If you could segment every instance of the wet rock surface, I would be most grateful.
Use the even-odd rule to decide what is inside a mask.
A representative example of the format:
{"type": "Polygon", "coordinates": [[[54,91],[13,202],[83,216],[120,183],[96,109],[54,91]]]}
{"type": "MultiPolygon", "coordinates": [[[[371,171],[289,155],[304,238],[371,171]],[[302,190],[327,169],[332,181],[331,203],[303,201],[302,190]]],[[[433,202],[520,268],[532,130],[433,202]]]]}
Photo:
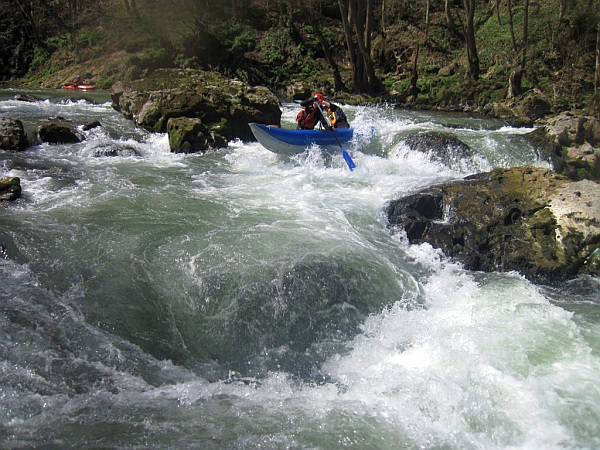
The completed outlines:
{"type": "Polygon", "coordinates": [[[510,169],[496,169],[491,172],[474,175],[461,180],[431,187],[419,193],[393,201],[387,206],[387,216],[391,227],[403,231],[410,242],[415,244],[427,242],[472,270],[491,271],[518,271],[532,281],[547,284],[556,284],[597,269],[584,264],[585,259],[600,244],[600,185],[590,180],[572,181],[547,169],[531,167],[519,167],[510,169]]]}

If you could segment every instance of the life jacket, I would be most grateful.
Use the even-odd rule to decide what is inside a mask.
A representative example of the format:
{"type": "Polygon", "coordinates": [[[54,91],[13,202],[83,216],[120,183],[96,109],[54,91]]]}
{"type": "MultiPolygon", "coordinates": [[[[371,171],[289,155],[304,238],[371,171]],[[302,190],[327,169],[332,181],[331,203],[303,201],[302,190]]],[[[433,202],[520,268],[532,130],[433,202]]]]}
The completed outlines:
{"type": "Polygon", "coordinates": [[[345,113],[340,109],[342,108],[335,108],[335,111],[330,108],[329,108],[327,112],[327,116],[330,122],[332,127],[335,128],[337,123],[347,122],[347,119],[345,113]]]}
{"type": "Polygon", "coordinates": [[[316,110],[312,109],[308,111],[304,109],[297,114],[296,120],[300,129],[313,129],[319,120],[316,113],[316,110]]]}

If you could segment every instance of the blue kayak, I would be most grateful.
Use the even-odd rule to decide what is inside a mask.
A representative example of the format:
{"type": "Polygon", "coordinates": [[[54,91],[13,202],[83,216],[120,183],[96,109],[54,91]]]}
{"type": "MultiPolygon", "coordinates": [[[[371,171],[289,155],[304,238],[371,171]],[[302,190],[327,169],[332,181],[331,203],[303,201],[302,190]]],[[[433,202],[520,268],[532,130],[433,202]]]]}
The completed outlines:
{"type": "Polygon", "coordinates": [[[249,123],[250,128],[258,142],[267,149],[275,153],[290,155],[302,152],[314,144],[321,146],[335,146],[339,149],[340,145],[349,141],[352,139],[354,130],[351,128],[341,128],[333,130],[322,130],[316,129],[312,130],[288,129],[279,128],[279,127],[253,123],[249,123]]]}

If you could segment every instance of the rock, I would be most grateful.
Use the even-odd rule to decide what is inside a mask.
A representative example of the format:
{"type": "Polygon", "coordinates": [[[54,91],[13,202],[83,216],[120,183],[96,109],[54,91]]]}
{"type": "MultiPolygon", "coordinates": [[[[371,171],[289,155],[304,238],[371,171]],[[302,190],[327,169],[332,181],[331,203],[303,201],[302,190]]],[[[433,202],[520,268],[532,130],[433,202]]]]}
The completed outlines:
{"type": "Polygon", "coordinates": [[[411,135],[406,138],[404,142],[411,150],[418,151],[430,155],[432,160],[439,162],[452,169],[460,169],[464,165],[471,161],[475,161],[476,154],[470,147],[455,136],[449,133],[433,132],[424,132],[411,135]]]}
{"type": "Polygon", "coordinates": [[[31,103],[40,101],[42,100],[38,97],[26,94],[18,94],[14,96],[14,99],[18,101],[29,102],[31,103]]]}
{"type": "Polygon", "coordinates": [[[93,157],[137,157],[141,156],[140,152],[132,146],[125,144],[113,144],[101,144],[94,146],[93,151],[94,149],[93,157]]]}
{"type": "Polygon", "coordinates": [[[453,76],[459,68],[459,67],[458,63],[454,62],[452,62],[452,63],[446,66],[439,69],[438,71],[438,75],[441,76],[453,76]]]}
{"type": "Polygon", "coordinates": [[[545,127],[547,133],[555,138],[558,144],[564,147],[570,146],[573,144],[579,144],[583,143],[584,138],[582,133],[583,129],[583,124],[586,120],[584,117],[576,116],[569,112],[566,112],[554,117],[548,121],[545,127]]]}
{"type": "Polygon", "coordinates": [[[21,151],[28,147],[28,140],[21,120],[9,117],[0,117],[0,150],[21,151]]]}
{"type": "Polygon", "coordinates": [[[88,131],[95,128],[102,127],[102,125],[99,120],[95,120],[84,124],[82,128],[83,131],[88,131]]]}
{"type": "Polygon", "coordinates": [[[552,102],[540,91],[535,89],[525,94],[518,104],[519,115],[526,117],[531,120],[537,120],[547,116],[552,112],[552,102]]]}
{"type": "Polygon", "coordinates": [[[540,127],[524,135],[524,136],[535,149],[541,160],[548,162],[557,173],[563,173],[565,166],[565,156],[563,153],[562,147],[554,140],[552,136],[547,133],[545,127],[540,127]]]}
{"type": "Polygon", "coordinates": [[[0,180],[0,201],[13,201],[21,196],[21,192],[20,177],[2,177],[0,180]]]}
{"type": "Polygon", "coordinates": [[[565,112],[548,120],[543,129],[546,134],[546,141],[559,147],[562,160],[559,165],[560,169],[554,169],[574,180],[591,179],[600,181],[600,120],[593,117],[576,115],[570,112],[565,112]]]}
{"type": "Polygon", "coordinates": [[[226,140],[220,133],[221,129],[218,124],[213,124],[210,128],[204,125],[200,119],[181,117],[168,119],[167,128],[170,148],[173,152],[180,153],[193,153],[199,151],[203,153],[207,150],[221,148],[226,146],[226,140]]]}
{"type": "MultiPolygon", "coordinates": [[[[207,130],[219,129],[219,135],[226,140],[237,138],[244,140],[255,140],[247,123],[252,122],[280,125],[281,112],[278,98],[267,89],[262,87],[252,87],[239,81],[228,79],[217,73],[197,70],[161,69],[153,72],[150,77],[128,83],[118,82],[111,89],[111,96],[114,108],[143,128],[155,132],[168,132],[169,119],[179,118],[199,119],[207,130]]],[[[184,148],[201,152],[211,147],[217,139],[209,134],[198,140],[198,131],[201,129],[196,127],[188,146],[179,143],[179,137],[173,139],[177,146],[178,151],[184,148]],[[206,142],[205,147],[200,146],[203,138],[206,142]]],[[[176,126],[172,124],[171,131],[182,130],[182,121],[176,126]]]]}
{"type": "Polygon", "coordinates": [[[296,82],[289,85],[286,90],[286,97],[293,100],[304,100],[310,98],[313,93],[310,87],[301,82],[296,82]]]}
{"type": "Polygon", "coordinates": [[[552,111],[552,102],[540,90],[533,89],[520,97],[517,103],[514,99],[510,99],[499,102],[495,102],[491,105],[494,116],[507,121],[514,126],[525,127],[525,126],[532,127],[538,120],[548,116],[552,111]]]}
{"type": "Polygon", "coordinates": [[[534,125],[534,121],[530,118],[521,114],[518,109],[514,108],[514,104],[507,102],[494,102],[491,106],[492,115],[497,118],[505,120],[513,126],[518,127],[530,127],[534,125]]]}
{"type": "Polygon", "coordinates": [[[73,125],[63,120],[55,119],[42,124],[39,128],[38,132],[39,138],[42,142],[53,144],[57,144],[76,143],[81,142],[82,139],[77,134],[73,125]]]}
{"type": "Polygon", "coordinates": [[[443,250],[445,254],[464,264],[467,269],[486,271],[518,271],[532,281],[548,284],[557,284],[583,273],[585,259],[600,242],[600,185],[590,180],[575,182],[546,169],[530,167],[510,168],[469,176],[461,181],[434,186],[416,194],[391,202],[387,208],[389,224],[404,231],[410,243],[428,243],[443,250]]]}

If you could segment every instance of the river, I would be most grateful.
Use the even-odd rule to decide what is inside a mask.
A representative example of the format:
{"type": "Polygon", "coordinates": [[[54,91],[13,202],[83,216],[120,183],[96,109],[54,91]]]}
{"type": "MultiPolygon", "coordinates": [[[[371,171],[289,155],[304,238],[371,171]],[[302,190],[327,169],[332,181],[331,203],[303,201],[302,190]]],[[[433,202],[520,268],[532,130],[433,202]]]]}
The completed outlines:
{"type": "MultiPolygon", "coordinates": [[[[479,273],[465,270],[429,245],[409,245],[402,234],[388,228],[383,211],[390,200],[436,184],[493,168],[528,164],[548,166],[522,136],[530,130],[510,127],[496,121],[462,115],[407,111],[383,107],[343,106],[357,135],[346,147],[358,167],[350,172],[339,152],[328,153],[315,146],[292,158],[273,154],[255,142],[233,141],[228,147],[203,156],[169,153],[167,136],[138,129],[111,108],[106,92],[76,95],[57,91],[28,91],[40,100],[31,103],[13,100],[18,91],[0,90],[0,115],[19,117],[32,134],[43,118],[61,116],[80,124],[98,119],[104,126],[84,132],[85,142],[66,145],[38,144],[21,153],[0,151],[0,176],[20,176],[23,197],[0,208],[0,448],[16,448],[391,449],[600,449],[600,292],[598,280],[578,280],[556,289],[532,284],[517,273],[479,273]],[[454,159],[449,167],[406,147],[403,138],[420,131],[450,132],[469,145],[479,156],[468,160],[454,159]]],[[[292,128],[298,105],[283,103],[283,125],[292,128]]]]}

